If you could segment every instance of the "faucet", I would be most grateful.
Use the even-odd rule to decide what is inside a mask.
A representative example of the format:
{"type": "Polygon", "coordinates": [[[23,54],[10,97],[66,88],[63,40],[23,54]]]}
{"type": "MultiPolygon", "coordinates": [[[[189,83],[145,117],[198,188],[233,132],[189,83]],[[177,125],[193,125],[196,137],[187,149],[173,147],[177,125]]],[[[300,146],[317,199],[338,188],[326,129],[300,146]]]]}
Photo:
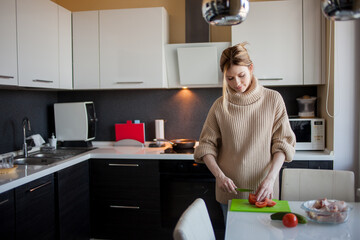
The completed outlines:
{"type": "Polygon", "coordinates": [[[28,157],[28,152],[26,140],[26,124],[29,131],[31,131],[31,129],[30,120],[26,117],[25,117],[22,122],[23,130],[23,149],[24,157],[28,157]]]}

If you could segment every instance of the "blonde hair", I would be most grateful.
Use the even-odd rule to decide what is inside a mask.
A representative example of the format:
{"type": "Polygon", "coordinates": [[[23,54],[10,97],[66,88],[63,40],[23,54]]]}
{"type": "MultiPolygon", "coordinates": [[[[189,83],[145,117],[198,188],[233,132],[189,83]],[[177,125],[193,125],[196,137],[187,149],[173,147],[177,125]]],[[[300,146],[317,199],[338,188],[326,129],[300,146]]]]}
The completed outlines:
{"type": "Polygon", "coordinates": [[[226,112],[228,112],[228,107],[227,109],[228,101],[228,85],[226,79],[226,75],[227,71],[232,65],[247,66],[249,67],[253,64],[250,58],[247,50],[244,46],[248,44],[247,42],[242,42],[244,43],[240,43],[228,48],[223,51],[220,60],[220,68],[223,73],[223,106],[226,112]]]}

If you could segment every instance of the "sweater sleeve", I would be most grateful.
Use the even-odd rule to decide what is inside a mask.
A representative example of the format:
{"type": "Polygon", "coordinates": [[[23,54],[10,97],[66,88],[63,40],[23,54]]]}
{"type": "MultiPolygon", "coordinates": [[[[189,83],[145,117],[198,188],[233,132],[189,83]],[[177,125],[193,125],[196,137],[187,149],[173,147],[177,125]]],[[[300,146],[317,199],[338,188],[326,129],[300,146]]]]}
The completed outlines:
{"type": "Polygon", "coordinates": [[[272,155],[276,153],[282,151],[285,155],[285,162],[291,162],[294,156],[295,152],[295,146],[296,140],[295,135],[290,126],[290,124],[286,110],[285,104],[280,94],[279,95],[279,102],[277,106],[274,125],[272,135],[272,146],[271,151],[272,155]]]}
{"type": "Polygon", "coordinates": [[[217,122],[215,113],[217,108],[217,103],[215,102],[211,109],[210,109],[202,130],[199,141],[199,145],[195,148],[194,157],[195,161],[201,163],[203,163],[203,159],[202,159],[205,155],[210,154],[217,158],[221,137],[220,130],[217,122]]]}

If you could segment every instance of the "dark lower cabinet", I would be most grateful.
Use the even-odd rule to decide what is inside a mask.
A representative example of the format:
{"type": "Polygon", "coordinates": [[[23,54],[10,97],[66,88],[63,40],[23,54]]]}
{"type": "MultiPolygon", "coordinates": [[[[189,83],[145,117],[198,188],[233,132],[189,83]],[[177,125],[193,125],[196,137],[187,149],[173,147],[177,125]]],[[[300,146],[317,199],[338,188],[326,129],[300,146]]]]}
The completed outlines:
{"type": "Polygon", "coordinates": [[[53,173],[49,175],[38,179],[16,188],[15,190],[16,208],[16,239],[55,239],[56,237],[55,203],[54,184],[54,178],[53,173]]]}
{"type": "Polygon", "coordinates": [[[11,190],[0,194],[0,238],[4,240],[13,239],[15,238],[15,209],[14,194],[14,190],[11,190]]]}
{"type": "Polygon", "coordinates": [[[90,239],[90,223],[89,180],[89,162],[85,161],[60,171],[55,174],[56,184],[57,202],[58,224],[58,237],[62,240],[73,240],[90,239]]]}
{"type": "Polygon", "coordinates": [[[157,160],[118,160],[92,159],[90,164],[91,192],[91,238],[112,239],[161,239],[161,223],[160,200],[160,179],[157,160]]]}

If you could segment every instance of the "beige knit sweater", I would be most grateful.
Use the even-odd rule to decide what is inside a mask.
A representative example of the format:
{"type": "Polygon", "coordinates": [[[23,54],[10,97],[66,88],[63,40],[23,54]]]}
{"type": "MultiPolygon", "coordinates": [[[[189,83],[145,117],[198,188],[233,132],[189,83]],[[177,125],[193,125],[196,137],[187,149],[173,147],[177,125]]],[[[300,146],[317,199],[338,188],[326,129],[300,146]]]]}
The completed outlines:
{"type": "MultiPolygon", "coordinates": [[[[223,96],[215,101],[209,112],[201,133],[199,141],[199,145],[195,150],[194,156],[196,162],[203,162],[202,157],[207,154],[212,154],[215,158],[220,168],[226,176],[233,180],[236,186],[240,188],[248,188],[256,190],[264,178],[265,178],[270,167],[273,154],[280,151],[284,152],[287,162],[292,161],[295,151],[295,136],[290,126],[284,102],[281,96],[278,92],[265,88],[258,84],[256,79],[254,79],[254,88],[248,92],[244,93],[237,93],[231,90],[229,95],[228,114],[223,107],[223,96]]],[[[226,193],[216,186],[216,198],[218,202],[227,204],[229,199],[238,198],[247,198],[249,193],[240,193],[236,194],[226,193]]],[[[274,192],[273,197],[278,200],[279,188],[279,182],[277,177],[274,187],[274,192]]]]}

